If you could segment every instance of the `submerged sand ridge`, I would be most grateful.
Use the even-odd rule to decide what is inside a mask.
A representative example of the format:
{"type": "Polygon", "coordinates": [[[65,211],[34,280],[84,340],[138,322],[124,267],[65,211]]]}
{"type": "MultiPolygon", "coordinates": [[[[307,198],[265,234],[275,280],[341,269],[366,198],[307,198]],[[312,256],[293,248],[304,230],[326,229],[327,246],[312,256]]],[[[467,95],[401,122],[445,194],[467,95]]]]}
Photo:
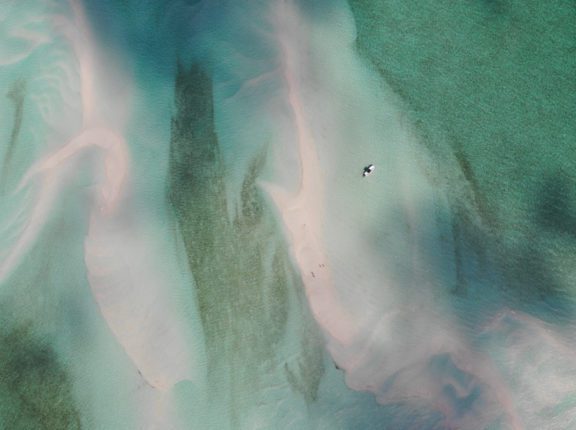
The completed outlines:
{"type": "Polygon", "coordinates": [[[279,208],[313,314],[327,338],[327,346],[338,366],[345,370],[348,385],[354,389],[372,391],[382,404],[398,402],[413,396],[443,414],[447,423],[470,425],[474,422],[490,422],[503,411],[513,428],[521,428],[508,394],[487,358],[473,352],[459,329],[453,326],[453,315],[444,311],[444,305],[427,286],[436,283],[423,243],[439,244],[444,226],[422,214],[422,207],[444,201],[421,168],[427,165],[425,153],[421,153],[397,106],[398,101],[352,54],[353,29],[346,26],[351,18],[344,13],[332,16],[344,31],[316,22],[313,31],[302,22],[307,22],[289,2],[282,2],[276,17],[284,78],[294,129],[286,144],[297,145],[300,159],[300,185],[297,193],[291,194],[275,187],[265,186],[279,208]],[[472,398],[477,395],[486,399],[486,407],[478,416],[474,406],[461,416],[459,400],[442,392],[443,379],[452,379],[451,372],[459,378],[473,378],[472,388],[460,385],[457,398],[472,398]],[[368,240],[357,237],[369,224],[375,234],[387,234],[389,238],[371,249],[368,240]],[[369,182],[359,177],[367,157],[381,166],[369,182]],[[363,79],[375,85],[371,93],[354,86],[363,79]],[[335,88],[337,82],[344,87],[334,95],[322,92],[322,87],[335,88]],[[320,48],[326,43],[339,44],[340,52],[320,48]],[[376,225],[377,213],[391,214],[376,225]],[[350,132],[342,128],[344,121],[351,125],[350,132]],[[322,82],[320,76],[335,76],[322,82]],[[347,134],[357,141],[346,141],[347,134]],[[488,401],[492,396],[501,402],[488,401]],[[319,151],[325,156],[320,162],[319,151]]]}
{"type": "MultiPolygon", "coordinates": [[[[100,188],[98,201],[91,215],[85,246],[85,258],[89,280],[104,317],[126,351],[134,360],[139,371],[152,387],[167,390],[181,379],[191,378],[190,363],[191,357],[175,321],[169,325],[169,309],[174,309],[174,303],[161,297],[160,290],[166,283],[157,267],[154,271],[153,256],[150,249],[138,244],[138,229],[143,227],[132,214],[127,216],[132,211],[127,204],[131,193],[130,184],[129,156],[130,149],[124,137],[105,128],[93,128],[85,131],[45,163],[50,164],[58,163],[91,145],[102,148],[104,153],[103,168],[104,183],[100,188]],[[169,363],[163,362],[166,357],[174,358],[177,362],[169,363]]],[[[129,79],[120,68],[104,72],[103,51],[99,50],[93,38],[81,4],[74,0],[72,4],[76,17],[76,33],[69,34],[80,63],[83,122],[86,128],[93,124],[105,124],[111,128],[126,129],[125,118],[131,109],[129,97],[124,98],[124,106],[109,87],[122,83],[124,88],[131,88],[129,79]]]]}
{"type": "Polygon", "coordinates": [[[299,68],[306,65],[305,60],[299,57],[298,44],[306,41],[297,39],[301,30],[295,10],[288,2],[283,2],[278,9],[277,19],[282,71],[287,87],[287,100],[292,113],[295,132],[295,138],[300,157],[300,186],[295,196],[282,195],[269,188],[272,197],[279,206],[287,229],[289,233],[295,258],[302,274],[307,296],[314,316],[326,333],[345,344],[350,342],[355,332],[354,322],[348,314],[345,308],[341,306],[336,292],[333,288],[329,266],[326,265],[327,259],[322,247],[323,223],[323,180],[313,137],[308,130],[309,126],[304,116],[303,108],[300,101],[301,95],[299,68]]]}
{"type": "MultiPolygon", "coordinates": [[[[17,309],[37,310],[16,315],[35,336],[46,339],[47,349],[54,352],[54,362],[62,363],[66,377],[71,379],[71,393],[77,403],[81,422],[104,428],[142,428],[149,425],[172,429],[176,421],[167,402],[171,388],[182,379],[196,380],[187,329],[181,323],[181,305],[174,301],[170,290],[172,283],[166,269],[159,266],[156,251],[146,243],[151,231],[136,214],[132,205],[138,196],[131,167],[133,143],[127,135],[127,120],[132,112],[132,84],[121,64],[105,64],[105,50],[99,46],[85,17],[82,2],[73,1],[69,10],[63,5],[46,4],[46,13],[26,23],[46,23],[49,30],[46,40],[53,40],[55,54],[46,57],[29,87],[45,82],[43,91],[24,100],[23,124],[30,128],[30,116],[36,114],[35,129],[40,140],[36,154],[29,142],[31,134],[21,134],[19,145],[28,145],[29,155],[38,157],[26,167],[16,184],[6,201],[21,205],[13,210],[20,215],[15,220],[3,219],[3,230],[13,222],[14,238],[0,264],[0,278],[3,288],[3,303],[14,303],[17,309]],[[24,278],[23,288],[9,289],[24,278]]],[[[24,59],[40,56],[33,49],[24,59]]],[[[21,2],[24,16],[31,5],[21,2]]]]}

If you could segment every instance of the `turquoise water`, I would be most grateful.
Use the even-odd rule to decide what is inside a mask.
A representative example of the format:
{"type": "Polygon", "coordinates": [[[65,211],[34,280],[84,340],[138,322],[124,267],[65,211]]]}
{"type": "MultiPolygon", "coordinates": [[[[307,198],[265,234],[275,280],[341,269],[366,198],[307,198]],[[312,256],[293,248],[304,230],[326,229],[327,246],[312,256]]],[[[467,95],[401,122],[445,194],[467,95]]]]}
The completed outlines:
{"type": "Polygon", "coordinates": [[[479,2],[313,1],[62,0],[6,2],[0,6],[0,85],[5,96],[0,109],[0,429],[564,429],[576,426],[574,379],[575,186],[575,8],[571,2],[479,2]],[[359,173],[368,162],[377,165],[374,175],[363,179],[359,173]]]}

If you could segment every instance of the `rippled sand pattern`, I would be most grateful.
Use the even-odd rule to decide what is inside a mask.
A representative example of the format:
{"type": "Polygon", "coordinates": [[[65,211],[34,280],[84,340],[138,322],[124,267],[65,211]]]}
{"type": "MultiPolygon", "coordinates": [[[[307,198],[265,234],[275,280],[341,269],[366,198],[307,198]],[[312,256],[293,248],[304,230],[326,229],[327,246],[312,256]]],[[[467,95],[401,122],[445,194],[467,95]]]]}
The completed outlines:
{"type": "Polygon", "coordinates": [[[19,0],[0,3],[0,429],[324,430],[576,429],[575,301],[576,215],[575,175],[576,10],[570,2],[503,1],[289,0],[19,0]],[[373,175],[361,177],[363,167],[376,164],[373,175]]]}

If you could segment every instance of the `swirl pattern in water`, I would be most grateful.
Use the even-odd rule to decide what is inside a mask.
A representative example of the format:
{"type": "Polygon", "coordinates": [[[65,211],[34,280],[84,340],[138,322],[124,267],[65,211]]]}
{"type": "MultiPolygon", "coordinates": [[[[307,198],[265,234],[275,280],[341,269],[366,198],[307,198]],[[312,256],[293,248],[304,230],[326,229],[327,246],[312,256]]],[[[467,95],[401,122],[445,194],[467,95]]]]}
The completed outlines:
{"type": "Polygon", "coordinates": [[[571,2],[417,0],[7,0],[0,3],[0,119],[0,429],[196,429],[217,430],[388,429],[393,430],[576,429],[576,151],[576,55],[576,9],[571,2]]]}

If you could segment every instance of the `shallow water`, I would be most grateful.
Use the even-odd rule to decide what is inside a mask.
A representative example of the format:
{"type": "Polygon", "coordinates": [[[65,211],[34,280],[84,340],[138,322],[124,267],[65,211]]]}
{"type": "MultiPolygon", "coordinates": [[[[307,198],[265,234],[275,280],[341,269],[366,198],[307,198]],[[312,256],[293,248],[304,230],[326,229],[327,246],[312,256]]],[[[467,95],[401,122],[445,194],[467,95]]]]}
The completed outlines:
{"type": "Polygon", "coordinates": [[[6,96],[1,104],[0,187],[0,416],[1,428],[190,429],[566,429],[576,425],[573,354],[575,226],[574,180],[575,10],[570,1],[548,6],[535,2],[470,2],[322,1],[49,0],[6,2],[0,6],[0,84],[6,96]],[[375,174],[361,178],[362,166],[375,163],[375,174]]]}

